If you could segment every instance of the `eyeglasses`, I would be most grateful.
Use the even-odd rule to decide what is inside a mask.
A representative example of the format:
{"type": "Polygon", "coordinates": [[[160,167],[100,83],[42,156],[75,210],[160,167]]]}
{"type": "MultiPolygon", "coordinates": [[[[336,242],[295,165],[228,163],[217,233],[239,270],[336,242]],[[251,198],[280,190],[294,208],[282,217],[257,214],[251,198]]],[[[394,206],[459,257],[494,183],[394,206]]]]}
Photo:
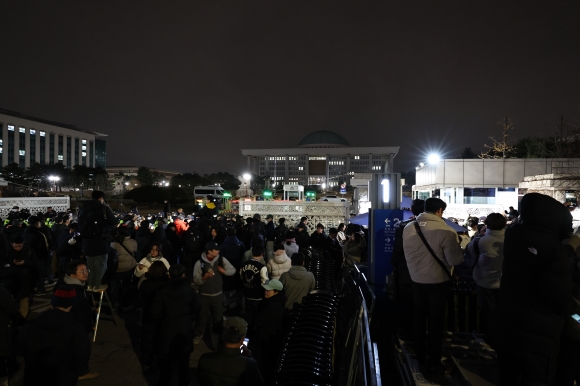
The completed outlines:
{"type": "Polygon", "coordinates": [[[90,269],[82,269],[84,270],[80,270],[79,273],[84,273],[82,274],[86,273],[90,273],[90,269]]]}

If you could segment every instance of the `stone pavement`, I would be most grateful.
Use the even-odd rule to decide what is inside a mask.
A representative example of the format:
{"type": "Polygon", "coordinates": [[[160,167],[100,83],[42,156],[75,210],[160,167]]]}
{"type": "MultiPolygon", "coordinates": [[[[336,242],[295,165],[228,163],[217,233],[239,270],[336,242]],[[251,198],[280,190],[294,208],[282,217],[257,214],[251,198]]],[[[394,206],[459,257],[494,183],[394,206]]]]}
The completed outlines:
{"type": "MultiPolygon", "coordinates": [[[[97,379],[78,382],[81,386],[122,385],[156,385],[159,376],[155,373],[149,374],[143,374],[138,358],[139,352],[139,342],[141,310],[135,310],[117,313],[118,328],[109,320],[100,320],[96,342],[92,344],[92,351],[90,361],[90,369],[101,374],[97,379]]],[[[199,358],[203,353],[211,351],[203,340],[194,350],[190,358],[190,368],[192,385],[199,385],[196,379],[196,370],[199,358]]],[[[35,318],[41,312],[49,308],[51,294],[35,296],[33,301],[28,319],[35,318]]],[[[22,376],[23,360],[19,356],[19,361],[22,365],[20,370],[9,382],[10,386],[22,386],[22,376]]],[[[217,336],[213,336],[214,341],[217,342],[217,336]]],[[[101,315],[106,312],[104,306],[101,315]]],[[[173,384],[177,384],[175,377],[173,384]]]]}

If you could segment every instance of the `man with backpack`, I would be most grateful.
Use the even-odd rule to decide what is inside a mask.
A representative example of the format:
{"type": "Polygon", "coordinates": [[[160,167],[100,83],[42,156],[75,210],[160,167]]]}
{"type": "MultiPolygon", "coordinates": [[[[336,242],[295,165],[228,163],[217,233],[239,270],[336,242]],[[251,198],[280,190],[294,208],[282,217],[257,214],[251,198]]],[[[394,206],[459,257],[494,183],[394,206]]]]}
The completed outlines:
{"type": "Polygon", "coordinates": [[[104,203],[105,194],[101,191],[94,190],[91,194],[92,199],[83,202],[79,215],[79,226],[83,244],[83,253],[87,261],[87,266],[90,271],[87,283],[87,290],[97,292],[106,289],[108,285],[103,285],[101,282],[107,267],[107,257],[112,239],[112,231],[118,224],[116,219],[110,207],[104,203]]]}
{"type": "MultiPolygon", "coordinates": [[[[201,300],[202,309],[195,330],[194,344],[199,344],[205,332],[208,323],[211,317],[214,327],[219,330],[221,326],[223,315],[223,279],[222,275],[231,276],[235,274],[236,270],[228,260],[220,255],[220,248],[218,244],[213,241],[208,241],[205,246],[205,252],[202,253],[201,258],[195,263],[193,280],[195,285],[199,288],[199,293],[201,300]]],[[[219,336],[220,331],[216,331],[219,336]]]]}

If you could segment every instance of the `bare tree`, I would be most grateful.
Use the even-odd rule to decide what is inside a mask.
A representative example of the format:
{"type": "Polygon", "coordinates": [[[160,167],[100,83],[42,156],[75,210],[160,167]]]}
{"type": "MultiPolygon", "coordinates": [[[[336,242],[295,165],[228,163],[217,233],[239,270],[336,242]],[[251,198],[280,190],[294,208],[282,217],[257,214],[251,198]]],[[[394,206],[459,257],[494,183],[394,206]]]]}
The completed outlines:
{"type": "Polygon", "coordinates": [[[479,155],[479,158],[488,158],[501,159],[510,158],[515,151],[515,147],[513,142],[510,138],[509,132],[514,129],[514,124],[513,120],[506,116],[504,120],[499,121],[497,125],[501,127],[502,132],[502,136],[500,140],[495,139],[493,136],[489,137],[492,141],[492,145],[484,144],[484,148],[488,150],[479,155]]]}

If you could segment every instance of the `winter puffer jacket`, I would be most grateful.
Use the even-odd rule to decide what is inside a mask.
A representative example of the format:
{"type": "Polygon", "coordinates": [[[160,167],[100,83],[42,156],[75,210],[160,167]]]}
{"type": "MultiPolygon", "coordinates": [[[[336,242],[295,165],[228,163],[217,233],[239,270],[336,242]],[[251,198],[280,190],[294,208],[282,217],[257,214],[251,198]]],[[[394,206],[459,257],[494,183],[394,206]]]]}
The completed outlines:
{"type": "Polygon", "coordinates": [[[570,213],[562,204],[550,197],[536,193],[529,193],[524,196],[521,202],[521,222],[508,227],[505,234],[503,269],[499,292],[499,301],[490,325],[490,331],[486,339],[497,352],[500,365],[508,365],[511,371],[522,377],[522,383],[553,384],[560,341],[566,319],[571,317],[568,313],[572,291],[572,273],[570,259],[575,251],[569,245],[565,245],[561,242],[570,236],[572,228],[572,219],[570,213]]]}
{"type": "Polygon", "coordinates": [[[119,264],[118,265],[117,272],[125,272],[134,269],[137,264],[135,257],[132,257],[136,254],[137,248],[137,242],[128,236],[123,240],[122,245],[120,243],[116,242],[111,243],[111,247],[112,247],[117,251],[119,264]],[[132,252],[132,255],[128,252],[132,252]]]}
{"type": "Polygon", "coordinates": [[[270,279],[279,279],[283,273],[288,271],[291,267],[291,260],[286,254],[284,250],[279,250],[274,252],[273,258],[269,262],[268,260],[267,268],[270,279]]]}
{"type": "MultiPolygon", "coordinates": [[[[417,232],[415,226],[415,222],[411,222],[404,228],[403,235],[403,244],[405,257],[410,275],[413,282],[425,284],[433,284],[442,283],[449,280],[448,276],[441,266],[434,259],[422,241],[417,232]]],[[[445,264],[449,270],[451,266],[459,265],[463,260],[463,252],[460,247],[457,233],[452,228],[447,225],[443,219],[434,214],[425,212],[416,217],[422,233],[439,260],[445,264]]]]}

